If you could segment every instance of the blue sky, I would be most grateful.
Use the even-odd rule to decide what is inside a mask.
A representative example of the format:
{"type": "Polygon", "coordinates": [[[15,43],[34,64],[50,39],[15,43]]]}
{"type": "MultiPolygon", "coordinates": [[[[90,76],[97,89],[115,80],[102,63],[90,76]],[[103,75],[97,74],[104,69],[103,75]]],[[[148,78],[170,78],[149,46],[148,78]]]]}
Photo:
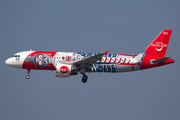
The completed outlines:
{"type": "Polygon", "coordinates": [[[30,120],[35,119],[42,120],[57,119],[90,120],[94,119],[113,120],[121,119],[132,120],[139,120],[143,119],[150,120],[158,120],[160,119],[167,120],[171,119],[176,120],[180,119],[180,103],[179,105],[180,97],[179,93],[180,89],[180,82],[179,65],[178,60],[180,59],[179,55],[180,21],[179,9],[180,2],[177,0],[167,1],[169,0],[158,0],[146,1],[138,0],[134,1],[130,0],[93,0],[89,1],[85,0],[76,0],[58,1],[54,0],[26,1],[18,1],[10,0],[0,2],[0,38],[1,42],[0,47],[1,54],[0,91],[0,120],[7,120],[11,119],[16,120],[30,120]],[[107,73],[93,73],[87,74],[89,78],[87,84],[82,84],[81,79],[82,75],[73,76],[68,78],[55,78],[55,71],[31,71],[29,80],[25,80],[26,70],[11,68],[4,63],[7,58],[18,52],[32,49],[37,50],[52,51],[103,52],[109,50],[109,53],[130,54],[137,54],[143,51],[163,29],[169,29],[173,30],[171,36],[170,42],[167,51],[166,56],[171,56],[176,63],[165,66],[141,71],[111,74],[107,73]]]}

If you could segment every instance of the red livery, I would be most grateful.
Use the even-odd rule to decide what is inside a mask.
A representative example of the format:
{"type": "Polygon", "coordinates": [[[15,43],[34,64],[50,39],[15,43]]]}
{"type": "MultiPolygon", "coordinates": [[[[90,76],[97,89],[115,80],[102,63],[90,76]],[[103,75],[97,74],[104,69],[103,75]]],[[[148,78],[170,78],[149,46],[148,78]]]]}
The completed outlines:
{"type": "Polygon", "coordinates": [[[163,30],[155,39],[144,51],[145,52],[135,55],[113,54],[108,54],[108,51],[99,53],[95,53],[73,52],[59,52],[37,51],[25,51],[17,53],[12,57],[6,60],[5,63],[9,66],[16,68],[24,69],[28,69],[27,70],[28,75],[26,75],[26,79],[29,79],[30,70],[54,70],[55,72],[55,76],[60,78],[69,77],[73,75],[77,75],[79,73],[83,75],[82,80],[83,84],[87,82],[88,76],[85,74],[88,72],[106,72],[111,73],[124,72],[140,70],[156,67],[157,67],[169,64],[174,63],[174,60],[169,57],[165,56],[172,30],[163,30]]]}

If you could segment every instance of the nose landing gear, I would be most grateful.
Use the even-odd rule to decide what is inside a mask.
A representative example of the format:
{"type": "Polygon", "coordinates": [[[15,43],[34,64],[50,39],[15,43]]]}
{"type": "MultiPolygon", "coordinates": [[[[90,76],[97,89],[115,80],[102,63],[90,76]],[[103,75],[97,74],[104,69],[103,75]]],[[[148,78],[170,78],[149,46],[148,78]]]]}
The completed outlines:
{"type": "Polygon", "coordinates": [[[26,75],[26,79],[29,79],[31,77],[28,75],[26,75]]]}
{"type": "Polygon", "coordinates": [[[29,73],[30,75],[30,69],[27,70],[28,75],[25,76],[26,79],[29,79],[30,78],[29,73]]]}

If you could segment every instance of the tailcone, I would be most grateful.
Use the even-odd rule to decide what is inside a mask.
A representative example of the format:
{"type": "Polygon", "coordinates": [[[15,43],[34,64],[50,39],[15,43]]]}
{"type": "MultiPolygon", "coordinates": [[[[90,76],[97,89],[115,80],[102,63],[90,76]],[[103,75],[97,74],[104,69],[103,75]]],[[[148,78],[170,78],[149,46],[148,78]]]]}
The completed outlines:
{"type": "Polygon", "coordinates": [[[157,67],[169,64],[174,63],[174,60],[172,59],[168,59],[164,61],[157,64],[153,64],[151,61],[151,59],[147,59],[143,61],[142,60],[141,65],[142,69],[146,69],[150,68],[157,67]]]}

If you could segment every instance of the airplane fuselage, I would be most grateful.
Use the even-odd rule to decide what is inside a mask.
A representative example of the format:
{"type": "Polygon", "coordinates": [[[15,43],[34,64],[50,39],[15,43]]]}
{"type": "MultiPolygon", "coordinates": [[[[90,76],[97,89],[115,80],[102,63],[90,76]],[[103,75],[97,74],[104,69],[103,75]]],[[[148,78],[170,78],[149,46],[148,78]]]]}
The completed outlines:
{"type": "MultiPolygon", "coordinates": [[[[17,53],[12,57],[6,60],[6,64],[7,64],[12,67],[24,69],[44,70],[56,70],[56,65],[59,64],[70,64],[74,62],[79,61],[92,56],[96,55],[98,53],[94,53],[74,52],[57,52],[37,51],[23,51],[25,52],[21,52],[17,53]]],[[[109,73],[116,72],[124,72],[136,70],[140,70],[141,69],[140,60],[143,56],[142,54],[136,55],[132,55],[112,54],[108,54],[102,56],[101,60],[98,61],[94,64],[90,66],[92,67],[88,69],[87,72],[111,72],[109,73]]]]}

